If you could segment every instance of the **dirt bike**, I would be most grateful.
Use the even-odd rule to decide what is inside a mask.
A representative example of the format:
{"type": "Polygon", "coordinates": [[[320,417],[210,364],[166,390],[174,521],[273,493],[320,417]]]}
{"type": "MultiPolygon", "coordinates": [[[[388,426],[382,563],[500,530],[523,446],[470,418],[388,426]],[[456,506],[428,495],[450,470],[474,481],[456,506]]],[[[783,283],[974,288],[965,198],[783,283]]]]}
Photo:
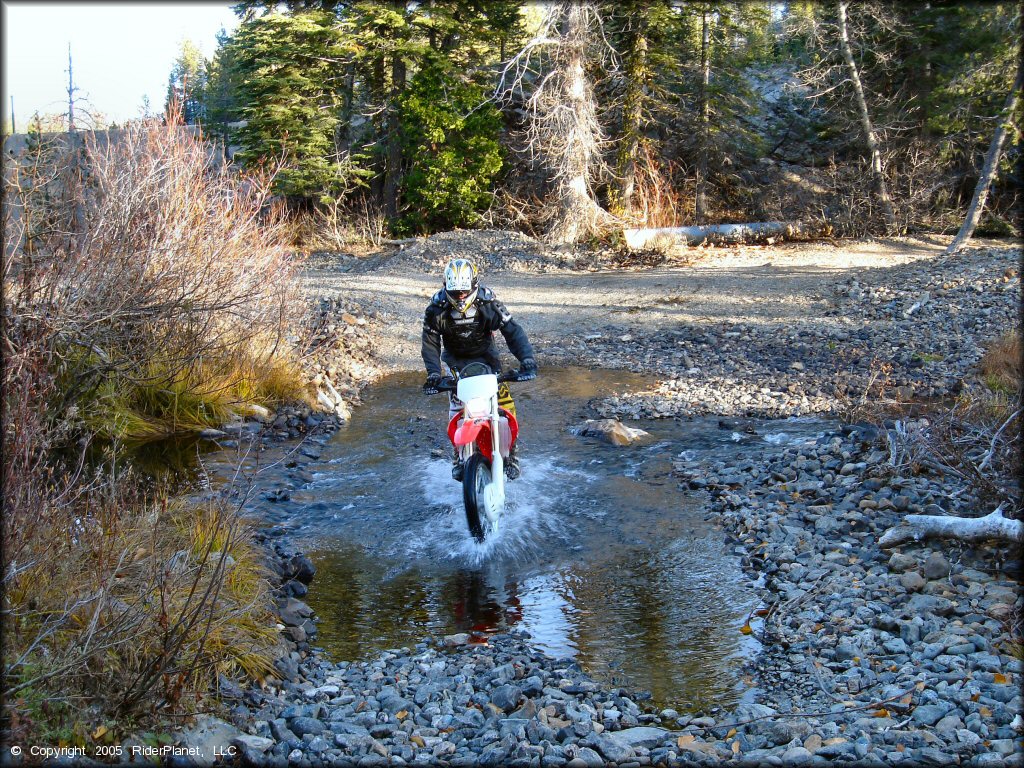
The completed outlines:
{"type": "Polygon", "coordinates": [[[519,381],[519,371],[515,370],[494,374],[489,367],[481,363],[471,363],[463,368],[458,378],[448,377],[441,380],[430,394],[454,392],[463,409],[449,420],[447,433],[463,464],[463,498],[467,523],[472,536],[480,543],[497,531],[505,503],[505,483],[504,460],[518,437],[518,423],[514,415],[498,405],[498,390],[500,382],[519,381]]]}

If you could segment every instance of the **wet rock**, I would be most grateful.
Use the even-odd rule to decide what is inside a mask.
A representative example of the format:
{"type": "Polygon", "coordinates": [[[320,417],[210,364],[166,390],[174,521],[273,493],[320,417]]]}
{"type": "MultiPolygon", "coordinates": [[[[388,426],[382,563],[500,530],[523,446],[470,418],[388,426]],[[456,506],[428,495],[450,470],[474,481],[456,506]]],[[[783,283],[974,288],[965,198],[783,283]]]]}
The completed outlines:
{"type": "Polygon", "coordinates": [[[593,420],[588,418],[583,424],[570,428],[570,432],[574,434],[599,437],[615,446],[629,446],[649,434],[645,430],[629,427],[614,419],[593,420]]]}
{"type": "Polygon", "coordinates": [[[313,611],[307,604],[289,596],[284,605],[279,608],[278,614],[282,622],[287,626],[301,626],[305,620],[313,615],[313,611]]]}
{"type": "Polygon", "coordinates": [[[316,571],[315,567],[310,559],[306,556],[302,554],[296,554],[289,560],[287,577],[308,586],[312,581],[315,575],[316,571]]]}

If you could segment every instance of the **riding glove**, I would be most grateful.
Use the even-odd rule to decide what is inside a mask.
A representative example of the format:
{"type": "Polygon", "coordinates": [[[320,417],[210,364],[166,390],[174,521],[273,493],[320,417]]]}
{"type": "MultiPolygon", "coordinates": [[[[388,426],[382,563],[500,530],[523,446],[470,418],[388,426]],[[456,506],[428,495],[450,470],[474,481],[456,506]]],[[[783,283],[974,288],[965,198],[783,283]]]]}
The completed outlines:
{"type": "Polygon", "coordinates": [[[438,394],[439,390],[437,388],[441,381],[441,376],[437,374],[432,373],[427,376],[427,378],[423,386],[423,393],[429,395],[438,394]]]}
{"type": "Polygon", "coordinates": [[[527,381],[535,379],[537,376],[537,366],[535,361],[532,358],[528,358],[522,361],[521,367],[516,377],[516,381],[527,381]]]}

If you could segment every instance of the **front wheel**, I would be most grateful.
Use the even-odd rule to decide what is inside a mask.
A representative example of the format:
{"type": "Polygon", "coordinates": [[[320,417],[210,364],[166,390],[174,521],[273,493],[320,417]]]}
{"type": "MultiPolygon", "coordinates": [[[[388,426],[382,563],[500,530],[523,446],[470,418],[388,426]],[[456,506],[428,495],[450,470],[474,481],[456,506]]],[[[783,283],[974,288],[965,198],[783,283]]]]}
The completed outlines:
{"type": "Polygon", "coordinates": [[[491,471],[489,463],[481,453],[474,453],[466,462],[463,478],[463,487],[464,503],[467,522],[471,535],[479,542],[483,542],[485,538],[485,525],[487,521],[485,510],[485,491],[491,480],[491,471]]]}

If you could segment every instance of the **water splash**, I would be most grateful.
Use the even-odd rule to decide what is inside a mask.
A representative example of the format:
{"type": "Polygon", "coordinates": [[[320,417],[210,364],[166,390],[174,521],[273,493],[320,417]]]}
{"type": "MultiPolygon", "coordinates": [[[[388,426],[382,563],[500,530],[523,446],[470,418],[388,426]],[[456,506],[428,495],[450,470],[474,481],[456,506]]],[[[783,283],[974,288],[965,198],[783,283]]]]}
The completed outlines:
{"type": "Polygon", "coordinates": [[[406,557],[423,558],[442,558],[467,567],[476,567],[492,561],[514,562],[536,557],[555,538],[568,541],[575,526],[559,510],[557,489],[564,475],[586,475],[576,470],[561,471],[551,458],[539,458],[530,462],[523,461],[522,475],[515,481],[506,484],[506,505],[497,531],[480,544],[469,533],[464,511],[461,485],[450,478],[451,464],[446,461],[431,461],[421,468],[420,482],[423,495],[431,509],[435,510],[404,543],[406,557]]]}

